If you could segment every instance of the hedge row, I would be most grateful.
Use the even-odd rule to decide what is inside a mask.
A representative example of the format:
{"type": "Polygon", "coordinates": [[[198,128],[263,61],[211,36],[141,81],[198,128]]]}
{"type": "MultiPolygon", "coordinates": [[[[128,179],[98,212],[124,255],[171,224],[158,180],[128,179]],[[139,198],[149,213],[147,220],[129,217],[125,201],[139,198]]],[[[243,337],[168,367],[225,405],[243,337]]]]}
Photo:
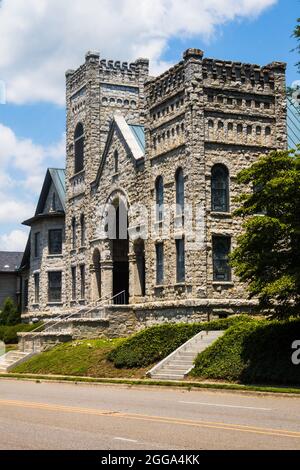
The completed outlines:
{"type": "Polygon", "coordinates": [[[0,325],[0,340],[4,342],[6,344],[16,344],[18,341],[17,333],[20,332],[29,332],[41,325],[41,323],[37,323],[35,324],[19,324],[12,326],[6,326],[0,325]]]}
{"type": "Polygon", "coordinates": [[[300,340],[300,320],[282,321],[266,321],[256,321],[246,324],[240,324],[231,328],[211,346],[197,356],[195,363],[195,367],[191,373],[191,376],[219,380],[236,381],[251,384],[289,384],[300,385],[300,365],[294,365],[291,357],[293,353],[292,344],[295,340],[300,340]]]}
{"type": "Polygon", "coordinates": [[[252,322],[251,318],[245,315],[239,315],[216,321],[187,324],[166,324],[148,328],[132,336],[125,340],[108,355],[108,359],[113,362],[116,367],[121,368],[126,368],[145,367],[153,364],[161,360],[200,331],[207,330],[221,330],[226,329],[233,325],[243,322],[252,322]]]}

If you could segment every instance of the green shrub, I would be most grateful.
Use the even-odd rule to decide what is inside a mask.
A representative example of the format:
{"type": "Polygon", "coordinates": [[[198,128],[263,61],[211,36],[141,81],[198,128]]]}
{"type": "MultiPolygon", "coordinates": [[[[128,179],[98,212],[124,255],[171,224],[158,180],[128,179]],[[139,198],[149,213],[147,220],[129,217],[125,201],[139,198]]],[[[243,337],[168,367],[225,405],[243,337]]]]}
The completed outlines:
{"type": "Polygon", "coordinates": [[[187,324],[165,324],[148,328],[130,337],[123,342],[108,355],[108,359],[113,362],[116,367],[123,368],[146,367],[164,358],[181,345],[199,332],[205,330],[219,330],[226,329],[232,325],[242,322],[247,322],[252,321],[251,318],[245,315],[239,315],[220,320],[208,322],[187,324]]]}
{"type": "Polygon", "coordinates": [[[1,325],[0,328],[0,340],[4,342],[6,344],[16,344],[18,341],[17,333],[20,332],[29,332],[41,325],[41,323],[36,323],[38,324],[19,324],[11,326],[1,325]]]}
{"type": "Polygon", "coordinates": [[[0,325],[15,325],[19,323],[20,323],[20,314],[18,311],[16,306],[13,301],[9,296],[8,298],[6,298],[3,304],[0,314],[0,325]]]}
{"type": "Polygon", "coordinates": [[[284,321],[254,321],[248,324],[240,324],[232,327],[212,345],[196,357],[195,367],[191,373],[191,376],[219,380],[237,381],[242,383],[285,384],[300,385],[300,367],[292,364],[291,357],[293,351],[291,347],[293,341],[300,338],[300,320],[284,321]]]}

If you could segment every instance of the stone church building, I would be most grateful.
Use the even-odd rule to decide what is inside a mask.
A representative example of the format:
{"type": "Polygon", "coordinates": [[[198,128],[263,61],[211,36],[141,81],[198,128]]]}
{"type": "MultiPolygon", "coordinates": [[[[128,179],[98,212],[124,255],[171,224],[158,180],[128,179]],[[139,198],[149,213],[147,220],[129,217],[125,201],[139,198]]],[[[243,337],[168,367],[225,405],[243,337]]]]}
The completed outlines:
{"type": "Polygon", "coordinates": [[[179,63],[158,77],[149,76],[148,59],[139,59],[131,63],[100,59],[99,53],[87,52],[83,66],[66,72],[67,141],[66,152],[66,169],[48,169],[35,215],[24,223],[32,228],[22,263],[23,318],[43,317],[99,305],[105,306],[108,318],[117,318],[131,329],[164,321],[194,321],[254,310],[255,300],[249,300],[245,286],[238,281],[228,264],[228,257],[241,230],[241,220],[232,215],[236,205],[235,198],[243,189],[236,182],[237,173],[271,149],[287,149],[285,77],[285,63],[276,62],[263,66],[205,58],[201,49],[188,49],[179,63]]]}

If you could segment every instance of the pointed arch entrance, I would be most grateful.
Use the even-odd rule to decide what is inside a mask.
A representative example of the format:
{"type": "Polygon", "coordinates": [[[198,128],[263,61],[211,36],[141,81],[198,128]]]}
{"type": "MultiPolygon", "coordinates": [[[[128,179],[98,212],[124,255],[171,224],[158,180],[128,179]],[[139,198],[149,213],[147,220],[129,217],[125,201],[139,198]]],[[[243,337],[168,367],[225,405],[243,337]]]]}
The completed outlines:
{"type": "Polygon", "coordinates": [[[115,304],[128,304],[129,300],[129,249],[128,226],[128,210],[127,205],[120,197],[114,200],[113,204],[115,208],[115,219],[114,223],[115,227],[115,237],[112,241],[113,280],[113,296],[117,296],[113,299],[115,304]]]}

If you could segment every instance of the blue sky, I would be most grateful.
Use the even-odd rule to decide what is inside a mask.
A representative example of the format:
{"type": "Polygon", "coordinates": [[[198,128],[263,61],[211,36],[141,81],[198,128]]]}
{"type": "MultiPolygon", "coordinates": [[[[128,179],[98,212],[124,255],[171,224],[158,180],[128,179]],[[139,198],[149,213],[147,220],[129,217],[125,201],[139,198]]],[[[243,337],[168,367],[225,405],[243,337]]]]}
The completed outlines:
{"type": "Polygon", "coordinates": [[[296,53],[290,51],[296,44],[291,35],[297,19],[300,15],[300,4],[298,0],[140,0],[140,11],[132,17],[133,0],[71,0],[26,0],[0,0],[0,78],[6,83],[7,103],[0,105],[0,250],[22,250],[26,241],[27,229],[19,224],[34,211],[45,170],[49,166],[64,166],[64,143],[65,121],[64,94],[64,71],[68,68],[76,68],[84,59],[84,53],[89,49],[100,49],[102,57],[131,60],[142,55],[151,59],[153,73],[158,73],[180,60],[183,50],[191,46],[204,49],[205,56],[264,65],[274,60],[287,61],[287,85],[291,84],[300,77],[294,64],[298,61],[296,53]],[[81,11],[83,3],[88,11],[81,11]],[[67,2],[74,8],[67,8],[67,2]]]}

